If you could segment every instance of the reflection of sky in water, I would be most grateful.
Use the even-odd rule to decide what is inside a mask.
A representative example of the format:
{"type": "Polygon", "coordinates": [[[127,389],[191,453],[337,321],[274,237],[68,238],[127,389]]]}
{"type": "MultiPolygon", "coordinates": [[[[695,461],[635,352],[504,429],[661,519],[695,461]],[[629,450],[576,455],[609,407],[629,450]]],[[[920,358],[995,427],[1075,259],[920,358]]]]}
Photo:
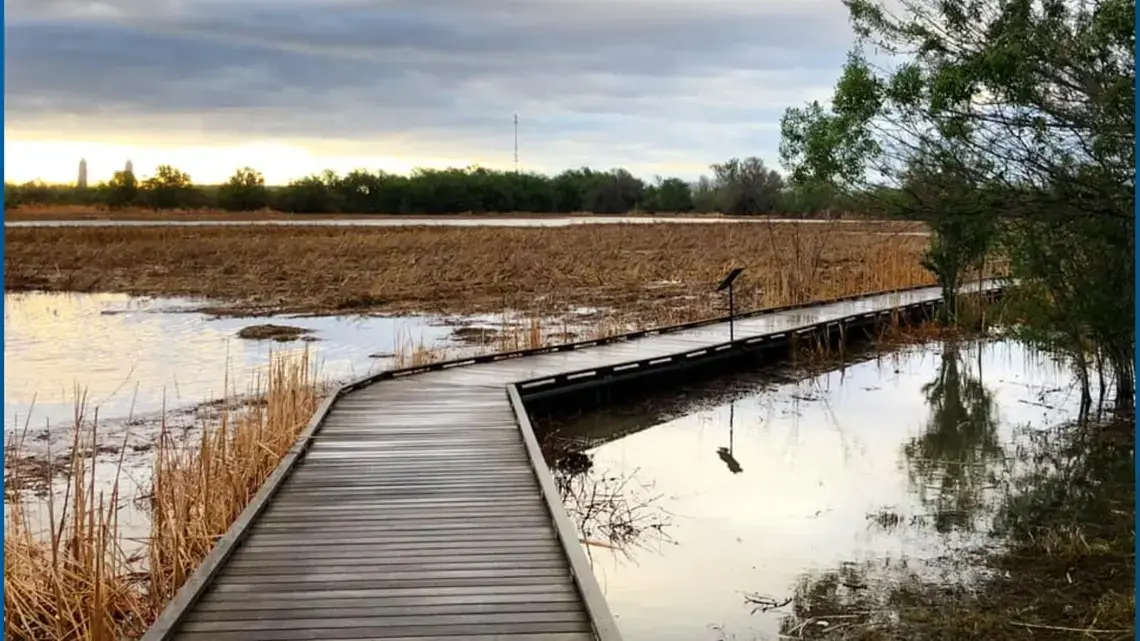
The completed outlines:
{"type": "Polygon", "coordinates": [[[351,317],[282,318],[277,317],[213,319],[203,314],[165,311],[187,306],[185,301],[135,298],[117,294],[5,294],[4,426],[22,425],[35,398],[31,427],[72,422],[76,384],[86,388],[90,407],[99,406],[101,419],[148,414],[161,409],[165,394],[167,407],[179,407],[223,396],[227,388],[245,393],[258,370],[267,362],[269,351],[304,350],[302,342],[249,341],[236,338],[237,331],[250,324],[275,323],[312,329],[318,341],[308,344],[322,375],[335,381],[363,375],[392,366],[391,359],[370,358],[370,354],[394,352],[397,341],[436,344],[444,341],[452,328],[429,324],[427,318],[351,317]]]}
{"type": "MultiPolygon", "coordinates": [[[[632,641],[732,638],[775,638],[783,611],[752,614],[742,595],[752,592],[784,600],[802,574],[830,571],[847,562],[931,559],[981,541],[983,535],[969,533],[970,525],[984,529],[986,514],[972,513],[963,526],[945,528],[947,535],[936,535],[933,526],[884,529],[873,526],[867,516],[886,509],[906,518],[919,517],[931,523],[935,509],[918,498],[916,488],[925,488],[928,500],[946,485],[944,467],[915,474],[916,466],[903,452],[909,442],[916,459],[954,446],[956,434],[965,432],[952,413],[944,413],[942,435],[935,437],[924,387],[946,375],[940,347],[932,346],[853,365],[797,383],[769,384],[733,402],[706,407],[657,425],[593,449],[598,473],[632,474],[664,497],[660,507],[674,515],[668,534],[676,544],[634,554],[632,562],[604,550],[590,548],[597,575],[626,638],[632,641]],[[728,446],[744,471],[733,475],[716,450],[728,446]]],[[[1016,426],[1044,427],[1075,415],[1078,398],[1068,373],[1011,342],[988,343],[981,351],[981,382],[991,395],[989,439],[999,451],[980,466],[982,492],[993,495],[991,475],[1001,463],[1000,445],[1009,442],[1016,426]],[[1041,391],[1050,390],[1045,401],[1055,410],[1042,405],[1041,391]]],[[[958,383],[948,386],[960,393],[978,378],[978,347],[973,345],[958,358],[958,383]]],[[[573,429],[601,435],[608,429],[605,416],[595,415],[573,429]]],[[[957,446],[956,460],[980,460],[957,446]]],[[[976,434],[968,447],[980,448],[976,434]]]]}

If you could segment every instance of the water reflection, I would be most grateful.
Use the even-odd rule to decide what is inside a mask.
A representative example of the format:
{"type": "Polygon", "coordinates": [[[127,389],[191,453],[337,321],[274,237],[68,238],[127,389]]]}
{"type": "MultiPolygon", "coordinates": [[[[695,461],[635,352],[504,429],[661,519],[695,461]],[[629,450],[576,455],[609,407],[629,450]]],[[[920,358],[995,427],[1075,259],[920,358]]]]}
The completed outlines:
{"type": "Polygon", "coordinates": [[[962,555],[905,560],[876,559],[805,572],[796,580],[788,613],[781,618],[780,634],[787,638],[819,639],[948,638],[984,641],[1001,638],[1074,638],[1080,636],[1122,640],[1134,638],[1134,525],[1135,511],[1134,424],[1130,420],[1097,424],[1068,423],[1047,431],[1024,427],[1015,429],[1002,485],[986,502],[991,532],[1001,543],[985,557],[962,555]]]}
{"type": "Polygon", "coordinates": [[[1020,427],[1054,425],[1077,413],[1080,398],[1065,396],[1072,383],[1068,373],[1013,342],[996,341],[979,344],[934,345],[881,356],[863,354],[842,367],[808,374],[787,367],[699,385],[645,402],[579,417],[539,422],[564,437],[582,442],[594,477],[621,477],[635,472],[639,483],[652,485],[660,508],[672,516],[668,530],[671,545],[637,556],[633,564],[611,550],[593,548],[595,571],[627,640],[760,639],[807,634],[800,624],[827,611],[805,609],[789,623],[788,616],[810,602],[870,603],[879,593],[868,588],[881,580],[965,580],[976,573],[969,565],[946,562],[987,541],[990,528],[983,517],[992,514],[993,479],[1007,473],[1004,457],[1020,427]]]}
{"type": "Polygon", "coordinates": [[[437,325],[429,318],[366,317],[220,318],[185,311],[193,302],[177,299],[137,298],[118,294],[6,293],[4,315],[4,421],[7,429],[23,425],[31,413],[31,428],[72,423],[77,385],[85,388],[92,407],[98,406],[100,420],[152,413],[160,409],[204,402],[236,390],[242,393],[267,362],[269,352],[305,350],[306,344],[236,339],[237,330],[256,323],[274,322],[313,330],[317,342],[307,344],[323,375],[334,380],[360,376],[391,365],[391,359],[370,358],[369,354],[394,352],[399,340],[423,341],[427,345],[444,344],[452,328],[437,325]]]}
{"type": "Polygon", "coordinates": [[[670,541],[668,531],[671,524],[671,515],[661,507],[663,497],[655,492],[652,484],[640,482],[636,471],[619,474],[604,474],[594,465],[593,456],[583,452],[572,442],[566,441],[554,434],[544,440],[544,456],[550,463],[552,474],[563,504],[577,529],[580,541],[590,555],[594,549],[605,549],[619,554],[632,561],[638,551],[655,549],[670,541]]]}
{"type": "Polygon", "coordinates": [[[919,497],[933,512],[934,527],[941,533],[956,529],[973,530],[984,500],[983,493],[994,485],[994,466],[1003,459],[1003,450],[999,441],[997,409],[992,394],[983,383],[983,348],[976,346],[977,359],[973,367],[965,359],[963,346],[955,341],[947,341],[942,347],[937,376],[922,388],[930,414],[921,435],[909,441],[904,447],[910,478],[919,497]]]}
{"type": "Polygon", "coordinates": [[[735,402],[730,402],[729,407],[729,443],[728,447],[717,447],[717,456],[722,460],[733,474],[738,474],[743,472],[743,468],[734,456],[733,443],[735,408],[735,402]]]}

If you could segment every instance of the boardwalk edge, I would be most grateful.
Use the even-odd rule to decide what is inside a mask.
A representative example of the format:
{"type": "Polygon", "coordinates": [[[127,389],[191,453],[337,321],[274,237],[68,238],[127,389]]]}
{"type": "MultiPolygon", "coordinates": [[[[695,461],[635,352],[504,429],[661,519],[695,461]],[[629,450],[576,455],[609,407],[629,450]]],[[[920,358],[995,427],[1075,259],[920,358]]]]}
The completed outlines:
{"type": "Polygon", "coordinates": [[[553,522],[563,550],[567,556],[575,583],[587,609],[598,641],[621,641],[621,635],[592,569],[579,541],[576,528],[567,516],[562,500],[544,459],[526,408],[515,384],[507,385],[506,392],[523,438],[530,462],[538,481],[543,498],[553,522]]]}

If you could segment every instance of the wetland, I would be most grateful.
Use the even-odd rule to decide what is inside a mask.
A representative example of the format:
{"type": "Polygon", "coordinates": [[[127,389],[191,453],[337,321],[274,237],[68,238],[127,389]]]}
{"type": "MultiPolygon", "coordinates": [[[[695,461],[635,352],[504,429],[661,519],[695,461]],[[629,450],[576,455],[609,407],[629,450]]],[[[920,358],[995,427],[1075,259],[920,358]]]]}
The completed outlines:
{"type": "Polygon", "coordinates": [[[1078,382],[1064,363],[1008,337],[941,340],[866,351],[831,364],[789,364],[664,390],[583,415],[548,410],[538,417],[568,512],[576,516],[585,548],[626,640],[919,639],[1063,638],[1082,628],[1101,638],[1124,638],[1131,625],[1130,519],[1132,499],[1130,434],[1109,424],[1077,423],[1081,406],[1078,382]],[[1081,594],[1107,589],[1093,616],[1081,594]],[[1064,490],[1072,484],[1098,488],[1093,495],[1064,490]]]}

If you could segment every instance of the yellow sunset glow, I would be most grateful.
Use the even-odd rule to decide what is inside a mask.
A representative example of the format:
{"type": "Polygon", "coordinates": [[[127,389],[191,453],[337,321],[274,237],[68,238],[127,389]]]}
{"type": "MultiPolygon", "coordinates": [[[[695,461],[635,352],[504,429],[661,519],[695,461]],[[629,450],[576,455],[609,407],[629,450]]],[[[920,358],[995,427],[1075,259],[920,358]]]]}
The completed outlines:
{"type": "Polygon", "coordinates": [[[301,144],[278,142],[256,142],[226,145],[161,145],[153,143],[121,144],[89,141],[25,140],[8,138],[4,143],[5,181],[21,183],[37,179],[50,183],[70,183],[76,181],[79,159],[87,159],[89,180],[93,183],[107,180],[130,159],[139,177],[150,175],[158,164],[170,164],[188,173],[197,184],[215,184],[224,182],[240,167],[249,166],[261,171],[269,184],[284,184],[290,180],[327,169],[343,173],[358,168],[405,173],[416,167],[438,168],[474,164],[472,160],[457,158],[427,158],[323,153],[301,144]]]}

